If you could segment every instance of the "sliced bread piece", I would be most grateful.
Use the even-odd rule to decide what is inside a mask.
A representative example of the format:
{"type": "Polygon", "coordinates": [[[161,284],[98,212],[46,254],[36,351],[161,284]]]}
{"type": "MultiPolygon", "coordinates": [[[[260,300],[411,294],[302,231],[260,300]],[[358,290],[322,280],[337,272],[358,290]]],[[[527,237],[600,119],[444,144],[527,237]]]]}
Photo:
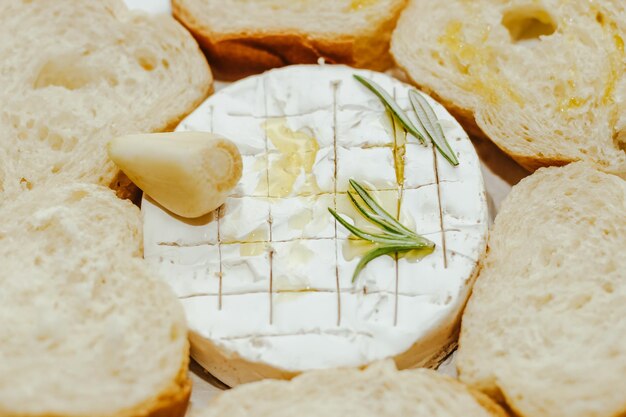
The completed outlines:
{"type": "Polygon", "coordinates": [[[22,0],[0,2],[0,112],[0,167],[0,192],[18,192],[57,178],[62,182],[73,180],[116,186],[117,169],[106,155],[105,142],[119,134],[168,130],[207,96],[213,78],[205,59],[191,35],[171,17],[166,15],[150,16],[141,12],[129,12],[120,0],[107,0],[88,2],[73,0],[22,0]]]}
{"type": "Polygon", "coordinates": [[[0,416],[125,416],[176,417],[184,415],[190,391],[190,382],[187,376],[188,346],[183,311],[176,298],[139,257],[141,250],[141,221],[138,209],[127,202],[117,198],[112,191],[98,185],[75,184],[51,189],[42,186],[23,193],[0,208],[0,288],[0,416]]]}
{"type": "Polygon", "coordinates": [[[255,1],[223,0],[173,0],[174,15],[193,33],[205,51],[218,77],[226,79],[235,79],[276,67],[292,64],[316,63],[321,56],[329,63],[342,63],[357,67],[384,70],[392,64],[388,50],[390,37],[400,12],[407,0],[267,0],[255,1]]]}
{"type": "Polygon", "coordinates": [[[402,14],[392,38],[391,51],[397,63],[404,68],[413,81],[442,99],[474,134],[481,131],[520,164],[530,170],[549,165],[562,165],[572,161],[589,160],[610,171],[626,176],[626,106],[624,102],[626,56],[623,49],[626,36],[626,4],[621,0],[591,2],[586,0],[545,0],[534,2],[523,0],[504,1],[490,0],[467,1],[457,0],[446,2],[446,8],[430,0],[412,0],[402,14]]]}
{"type": "Polygon", "coordinates": [[[520,416],[529,417],[621,417],[626,411],[626,319],[626,256],[626,182],[618,177],[597,171],[585,163],[575,163],[562,168],[543,169],[518,183],[502,205],[490,238],[488,254],[463,317],[458,363],[461,380],[505,403],[520,416]]]}
{"type": "Polygon", "coordinates": [[[290,381],[267,380],[239,386],[216,397],[206,409],[193,408],[192,417],[215,417],[219,416],[242,417],[246,416],[269,417],[295,416],[310,417],[322,416],[329,417],[357,416],[400,417],[506,417],[506,413],[486,396],[471,390],[457,381],[434,371],[425,369],[397,371],[392,361],[374,364],[364,370],[354,369],[338,369],[305,373],[290,381]]]}

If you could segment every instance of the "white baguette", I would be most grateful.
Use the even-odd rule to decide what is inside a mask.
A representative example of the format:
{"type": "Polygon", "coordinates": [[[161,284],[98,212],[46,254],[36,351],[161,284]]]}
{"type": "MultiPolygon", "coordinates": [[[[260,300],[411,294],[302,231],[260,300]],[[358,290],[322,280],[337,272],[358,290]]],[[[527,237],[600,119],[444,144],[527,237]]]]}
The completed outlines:
{"type": "Polygon", "coordinates": [[[167,130],[171,128],[209,94],[212,78],[207,63],[193,38],[173,19],[167,15],[152,16],[139,12],[129,12],[120,0],[79,1],[75,0],[0,1],[0,99],[2,106],[0,115],[0,192],[14,193],[52,181],[59,183],[75,180],[117,187],[126,185],[117,183],[119,171],[107,157],[104,144],[113,137],[121,134],[167,130]]]}
{"type": "Polygon", "coordinates": [[[621,417],[626,411],[626,319],[626,256],[626,181],[615,176],[602,173],[583,163],[575,163],[562,168],[543,169],[519,183],[502,205],[489,241],[489,251],[463,317],[458,362],[461,380],[503,402],[521,417],[621,417]]]}
{"type": "Polygon", "coordinates": [[[269,0],[244,2],[233,0],[173,0],[174,15],[193,33],[208,56],[212,66],[219,78],[234,79],[284,65],[315,63],[321,56],[329,63],[342,63],[357,67],[384,70],[392,64],[389,52],[389,43],[392,31],[406,0],[323,0],[313,1],[269,0]]]}
{"type": "Polygon", "coordinates": [[[137,208],[115,196],[112,191],[100,186],[84,184],[75,184],[51,189],[40,187],[23,193],[0,208],[0,217],[3,221],[0,227],[0,341],[0,415],[39,417],[58,416],[97,417],[180,417],[184,415],[190,391],[190,382],[187,376],[188,346],[183,311],[177,300],[164,283],[154,276],[139,256],[141,252],[141,218],[137,208]]]}
{"type": "Polygon", "coordinates": [[[341,417],[348,416],[371,417],[507,417],[506,413],[486,396],[471,390],[454,379],[428,369],[397,371],[392,361],[374,364],[364,370],[354,369],[339,369],[306,373],[290,381],[267,380],[239,386],[216,397],[206,409],[193,409],[192,417],[215,417],[219,416],[240,417],[250,416],[263,417],[289,417],[293,416],[310,417],[341,417]]]}
{"type": "Polygon", "coordinates": [[[507,1],[485,0],[474,1],[454,0],[446,2],[446,7],[430,0],[412,0],[403,13],[393,34],[391,51],[397,63],[406,70],[411,80],[437,96],[454,111],[472,133],[483,133],[519,163],[530,170],[549,165],[560,165],[579,160],[592,161],[606,170],[626,176],[626,155],[623,149],[626,138],[626,55],[623,47],[626,37],[626,3],[622,0],[608,0],[592,2],[585,0],[544,0],[533,2],[522,0],[507,1]]]}

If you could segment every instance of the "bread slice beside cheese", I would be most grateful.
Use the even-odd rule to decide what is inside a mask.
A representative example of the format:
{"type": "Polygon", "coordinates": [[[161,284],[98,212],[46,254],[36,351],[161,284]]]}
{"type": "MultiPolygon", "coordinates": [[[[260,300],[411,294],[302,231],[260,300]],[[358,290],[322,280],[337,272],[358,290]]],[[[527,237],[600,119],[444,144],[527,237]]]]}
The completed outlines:
{"type": "Polygon", "coordinates": [[[101,186],[86,184],[73,184],[54,188],[37,187],[0,206],[0,215],[3,221],[0,225],[0,321],[0,416],[38,416],[183,417],[192,387],[187,375],[188,345],[184,314],[177,299],[141,258],[141,220],[139,210],[128,202],[118,199],[112,191],[101,186]]]}
{"type": "Polygon", "coordinates": [[[530,170],[549,165],[560,165],[579,160],[591,161],[606,170],[626,176],[626,155],[624,151],[624,94],[626,59],[624,44],[626,37],[626,11],[622,0],[609,0],[600,2],[552,0],[537,2],[518,0],[507,2],[484,0],[472,2],[454,0],[441,7],[438,3],[425,0],[412,0],[404,11],[393,34],[391,50],[396,61],[415,83],[438,97],[461,118],[472,133],[480,131],[523,166],[530,170]]]}
{"type": "Polygon", "coordinates": [[[384,70],[392,64],[388,50],[390,37],[405,0],[331,0],[311,1],[272,0],[243,2],[234,0],[173,0],[174,15],[193,33],[208,56],[212,66],[219,78],[235,79],[276,67],[292,64],[312,64],[323,58],[329,63],[342,63],[357,67],[384,70]]]}
{"type": "Polygon", "coordinates": [[[626,260],[623,250],[626,245],[626,182],[616,176],[603,173],[583,162],[560,168],[541,169],[518,184],[502,205],[489,240],[489,251],[463,317],[457,362],[461,380],[503,402],[521,417],[610,417],[623,415],[626,410],[626,386],[623,381],[626,370],[626,260]]]}
{"type": "Polygon", "coordinates": [[[339,369],[306,373],[290,381],[280,381],[270,380],[244,385],[218,395],[205,410],[194,406],[191,415],[195,417],[229,416],[238,417],[253,415],[261,417],[299,416],[355,416],[458,417],[507,417],[506,413],[486,396],[471,390],[454,379],[426,369],[397,371],[391,361],[374,364],[365,369],[339,369]]]}
{"type": "Polygon", "coordinates": [[[118,176],[119,172],[107,156],[105,146],[107,141],[118,135],[171,129],[208,94],[213,79],[206,61],[193,37],[170,16],[130,12],[120,0],[84,2],[74,0],[1,2],[0,8],[0,99],[3,103],[0,112],[0,163],[3,167],[0,177],[0,192],[10,193],[19,192],[50,182],[60,184],[75,180],[122,188],[129,183],[118,176]]]}

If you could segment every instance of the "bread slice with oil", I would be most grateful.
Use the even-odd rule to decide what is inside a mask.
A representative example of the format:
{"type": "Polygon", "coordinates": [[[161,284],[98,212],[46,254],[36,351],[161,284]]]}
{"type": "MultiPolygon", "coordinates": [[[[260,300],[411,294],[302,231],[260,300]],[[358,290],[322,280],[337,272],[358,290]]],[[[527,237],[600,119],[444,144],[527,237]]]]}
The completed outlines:
{"type": "Polygon", "coordinates": [[[352,416],[405,417],[507,417],[506,413],[486,396],[472,390],[455,380],[431,370],[424,369],[397,371],[392,361],[373,364],[365,369],[338,369],[305,373],[290,381],[267,380],[239,386],[216,397],[206,409],[193,409],[192,417],[207,417],[222,416],[241,417],[253,415],[260,417],[284,417],[297,415],[304,417],[324,416],[329,417],[352,416]]]}
{"type": "Polygon", "coordinates": [[[117,183],[119,171],[107,157],[105,143],[114,136],[131,133],[159,131],[170,129],[206,97],[211,86],[212,78],[208,65],[192,36],[170,16],[130,12],[120,0],[107,0],[88,2],[73,0],[20,0],[0,2],[0,112],[0,192],[10,193],[22,191],[54,180],[59,183],[75,180],[117,187],[126,185],[117,183]]]}
{"type": "Polygon", "coordinates": [[[624,151],[626,140],[626,58],[624,47],[626,36],[626,4],[621,0],[591,2],[584,0],[501,1],[487,0],[472,1],[456,0],[446,2],[446,7],[428,0],[412,0],[403,13],[393,34],[391,50],[396,61],[415,83],[439,97],[475,134],[481,132],[528,170],[550,165],[560,165],[579,160],[589,160],[606,170],[626,176],[626,155],[624,151]]]}
{"type": "Polygon", "coordinates": [[[173,13],[195,36],[207,54],[210,62],[218,77],[228,79],[234,79],[284,65],[315,63],[322,57],[329,63],[342,63],[361,68],[382,70],[392,65],[388,50],[391,33],[406,0],[271,0],[253,1],[221,0],[173,0],[173,13]]]}
{"type": "Polygon", "coordinates": [[[178,301],[163,282],[155,276],[141,258],[141,220],[139,210],[127,201],[118,199],[112,191],[100,186],[87,184],[72,184],[53,188],[39,187],[22,193],[0,208],[0,288],[0,416],[151,417],[183,417],[191,389],[187,374],[188,346],[184,316],[178,301]]]}
{"type": "Polygon", "coordinates": [[[603,173],[584,163],[576,163],[560,168],[542,169],[519,183],[504,202],[496,219],[489,243],[489,251],[463,317],[458,362],[461,380],[505,403],[520,417],[611,417],[624,415],[626,408],[624,377],[626,370],[626,256],[626,181],[616,176],[603,173]]]}

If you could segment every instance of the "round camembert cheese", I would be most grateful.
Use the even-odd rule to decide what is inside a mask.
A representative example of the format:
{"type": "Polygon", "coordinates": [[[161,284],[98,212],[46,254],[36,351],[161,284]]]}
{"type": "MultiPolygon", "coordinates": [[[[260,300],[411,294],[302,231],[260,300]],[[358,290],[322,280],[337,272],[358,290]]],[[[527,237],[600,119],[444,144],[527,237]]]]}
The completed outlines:
{"type": "Polygon", "coordinates": [[[463,129],[443,107],[426,96],[461,164],[453,168],[440,154],[394,126],[379,98],[352,77],[357,73],[376,82],[386,90],[417,124],[407,96],[412,87],[383,74],[332,65],[284,67],[236,82],[213,95],[179,125],[177,130],[214,132],[235,141],[243,157],[243,177],[221,209],[197,220],[177,218],[145,197],[142,206],[145,228],[145,257],[157,266],[183,303],[191,332],[192,356],[210,372],[230,386],[266,377],[290,377],[305,370],[365,365],[384,358],[394,358],[400,368],[435,365],[454,347],[459,319],[486,245],[488,213],[485,192],[477,154],[463,129]],[[433,253],[422,258],[383,256],[372,261],[352,283],[352,273],[368,245],[356,239],[329,214],[329,206],[360,227],[368,227],[348,200],[349,179],[365,184],[382,206],[404,224],[437,244],[433,253]]]}

